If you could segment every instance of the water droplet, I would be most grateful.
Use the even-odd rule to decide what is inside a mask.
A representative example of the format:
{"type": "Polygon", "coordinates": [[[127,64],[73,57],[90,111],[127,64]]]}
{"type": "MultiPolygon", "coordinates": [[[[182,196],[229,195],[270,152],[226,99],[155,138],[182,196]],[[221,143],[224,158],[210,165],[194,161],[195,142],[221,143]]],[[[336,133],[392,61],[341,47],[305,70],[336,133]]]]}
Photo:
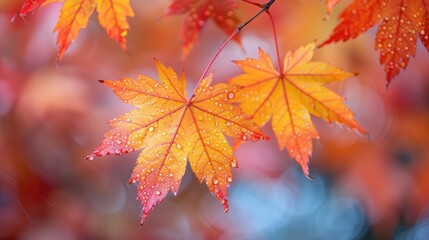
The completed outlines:
{"type": "Polygon", "coordinates": [[[89,160],[93,160],[95,158],[91,155],[90,155],[86,158],[89,160]]]}
{"type": "Polygon", "coordinates": [[[231,177],[227,177],[227,180],[230,184],[232,182],[232,178],[231,177]]]}
{"type": "Polygon", "coordinates": [[[246,141],[247,140],[247,136],[244,135],[242,138],[243,141],[246,141]]]}
{"type": "Polygon", "coordinates": [[[154,131],[154,127],[152,126],[151,127],[150,126],[148,130],[150,131],[148,132],[153,132],[154,131]]]}
{"type": "MultiPolygon", "coordinates": [[[[228,212],[229,208],[228,206],[224,206],[224,211],[225,213],[228,212]]],[[[223,204],[225,205],[224,202],[223,204]]]]}
{"type": "Polygon", "coordinates": [[[203,118],[201,115],[197,117],[199,121],[200,119],[200,122],[203,118]]]}
{"type": "Polygon", "coordinates": [[[229,92],[231,93],[228,93],[228,97],[229,99],[233,99],[235,95],[233,92],[229,92]]]}
{"type": "Polygon", "coordinates": [[[177,142],[176,147],[177,149],[181,149],[182,148],[181,144],[178,144],[177,142]]]}
{"type": "Polygon", "coordinates": [[[157,190],[156,192],[155,190],[155,194],[158,196],[162,195],[161,194],[161,192],[157,190]]]}
{"type": "Polygon", "coordinates": [[[213,181],[213,182],[216,186],[219,182],[217,178],[214,178],[213,181]]]}
{"type": "Polygon", "coordinates": [[[119,146],[122,142],[121,140],[117,140],[116,142],[119,146]]]}
{"type": "Polygon", "coordinates": [[[123,31],[122,31],[120,35],[122,36],[120,37],[126,37],[128,33],[128,32],[129,31],[125,30],[123,31]]]}
{"type": "Polygon", "coordinates": [[[237,167],[237,165],[236,161],[232,161],[231,163],[231,167],[235,167],[233,168],[237,167]]]}

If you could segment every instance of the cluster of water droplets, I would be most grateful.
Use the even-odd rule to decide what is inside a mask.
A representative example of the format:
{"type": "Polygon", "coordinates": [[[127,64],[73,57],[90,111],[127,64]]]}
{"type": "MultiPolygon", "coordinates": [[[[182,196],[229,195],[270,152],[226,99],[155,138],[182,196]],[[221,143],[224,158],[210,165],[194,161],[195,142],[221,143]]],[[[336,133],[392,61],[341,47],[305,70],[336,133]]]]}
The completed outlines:
{"type": "Polygon", "coordinates": [[[162,164],[158,166],[157,159],[149,159],[144,156],[141,164],[137,165],[133,175],[130,180],[130,183],[135,183],[139,182],[138,187],[138,195],[137,199],[141,201],[143,208],[148,215],[154,206],[163,199],[170,190],[175,194],[177,194],[177,191],[180,184],[180,178],[182,177],[179,172],[179,178],[169,169],[177,169],[172,165],[176,164],[180,165],[181,163],[176,162],[174,158],[170,156],[165,156],[167,161],[163,167],[162,164]]]}
{"type": "MultiPolygon", "coordinates": [[[[207,6],[202,5],[197,8],[195,7],[190,10],[190,14],[186,19],[188,25],[192,28],[196,28],[200,29],[204,26],[205,22],[208,18],[212,18],[214,20],[220,25],[225,25],[230,28],[234,28],[238,21],[237,17],[232,9],[226,6],[221,6],[219,9],[219,6],[215,7],[212,3],[207,6]]],[[[214,2],[214,4],[222,4],[222,1],[219,1],[219,3],[214,2]]]]}

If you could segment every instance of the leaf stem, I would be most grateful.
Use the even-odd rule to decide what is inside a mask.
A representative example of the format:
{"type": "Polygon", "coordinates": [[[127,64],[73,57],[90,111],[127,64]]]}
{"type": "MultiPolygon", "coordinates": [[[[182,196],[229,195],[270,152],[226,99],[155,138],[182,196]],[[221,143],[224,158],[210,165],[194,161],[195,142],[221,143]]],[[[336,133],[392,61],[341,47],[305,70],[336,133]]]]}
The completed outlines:
{"type": "Polygon", "coordinates": [[[269,1],[265,4],[260,4],[254,3],[246,0],[242,0],[250,4],[256,5],[260,7],[261,9],[260,11],[247,21],[238,27],[238,28],[241,32],[242,27],[243,28],[251,22],[261,14],[264,12],[268,12],[271,5],[277,0],[271,0],[269,1]]]}
{"type": "Polygon", "coordinates": [[[196,89],[197,90],[200,86],[202,81],[207,74],[210,68],[219,55],[223,50],[228,43],[237,35],[241,32],[240,31],[256,18],[261,14],[266,11],[269,15],[269,9],[271,6],[276,0],[269,0],[267,3],[263,4],[257,4],[250,1],[244,0],[242,0],[250,4],[256,5],[260,7],[262,9],[261,10],[248,20],[236,28],[232,34],[224,41],[206,67],[201,76],[195,87],[189,100],[188,101],[188,105],[195,96],[196,89]]]}
{"type": "Polygon", "coordinates": [[[263,5],[262,4],[247,0],[241,0],[244,2],[257,6],[261,8],[263,8],[263,5]]]}
{"type": "Polygon", "coordinates": [[[275,43],[276,55],[277,62],[280,75],[283,75],[283,65],[281,63],[279,51],[279,47],[277,34],[274,21],[272,16],[268,8],[266,12],[269,16],[270,20],[272,26],[274,39],[275,43]]]}

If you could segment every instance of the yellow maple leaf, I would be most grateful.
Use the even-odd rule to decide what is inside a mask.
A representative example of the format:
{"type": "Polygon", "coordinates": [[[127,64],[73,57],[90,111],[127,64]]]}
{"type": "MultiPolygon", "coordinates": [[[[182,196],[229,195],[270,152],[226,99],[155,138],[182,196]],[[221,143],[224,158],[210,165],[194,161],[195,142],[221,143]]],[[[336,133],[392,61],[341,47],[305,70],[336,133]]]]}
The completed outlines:
{"type": "Polygon", "coordinates": [[[311,62],[315,45],[311,44],[286,54],[281,72],[274,68],[271,58],[263,50],[259,48],[259,59],[250,59],[235,61],[244,73],[231,79],[230,83],[244,87],[236,93],[234,101],[239,103],[244,112],[250,114],[257,125],[262,126],[271,119],[274,132],[277,138],[280,149],[286,148],[290,156],[300,164],[304,173],[309,176],[308,164],[312,149],[312,139],[318,138],[319,136],[310,119],[310,114],[324,119],[329,122],[335,122],[343,124],[362,133],[367,133],[355,120],[353,112],[344,104],[344,99],[322,85],[324,84],[342,80],[353,75],[322,62],[311,62]]]}
{"type": "Polygon", "coordinates": [[[237,162],[224,135],[243,140],[253,140],[268,139],[251,120],[250,116],[246,114],[237,106],[230,103],[240,87],[223,83],[210,86],[212,75],[204,79],[191,98],[187,99],[185,91],[185,77],[183,73],[180,77],[170,68],[156,62],[157,69],[161,83],[146,76],[138,76],[137,80],[126,78],[116,81],[102,81],[111,88],[120,99],[139,108],[109,122],[114,128],[104,135],[104,139],[92,154],[88,155],[87,159],[92,159],[96,156],[112,154],[121,154],[142,149],[133,172],[130,182],[134,183],[138,182],[138,199],[142,204],[142,223],[157,203],[164,199],[170,190],[176,195],[188,161],[200,182],[204,181],[210,190],[222,203],[226,212],[228,208],[227,197],[227,188],[232,181],[231,167],[237,167],[237,162]]]}

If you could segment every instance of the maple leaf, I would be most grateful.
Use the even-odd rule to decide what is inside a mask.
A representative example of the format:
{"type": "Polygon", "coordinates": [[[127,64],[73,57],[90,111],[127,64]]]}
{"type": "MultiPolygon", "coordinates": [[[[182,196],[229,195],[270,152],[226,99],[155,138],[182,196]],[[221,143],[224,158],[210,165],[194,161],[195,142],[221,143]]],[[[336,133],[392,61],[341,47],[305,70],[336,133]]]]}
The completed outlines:
{"type": "Polygon", "coordinates": [[[28,14],[30,13],[34,13],[35,10],[42,6],[43,6],[47,5],[51,3],[63,1],[61,0],[25,0],[20,10],[11,20],[11,22],[13,22],[17,16],[24,17],[28,14]]]}
{"type": "MultiPolygon", "coordinates": [[[[27,15],[28,13],[32,13],[33,12],[45,2],[45,0],[25,0],[20,10],[17,14],[19,16],[23,17],[27,15]]],[[[14,17],[12,20],[13,21],[14,17]]]]}
{"type": "MultiPolygon", "coordinates": [[[[60,61],[64,53],[68,48],[72,41],[76,39],[81,29],[86,28],[89,18],[96,8],[98,13],[98,19],[100,24],[107,32],[110,37],[119,43],[124,50],[127,51],[126,44],[126,37],[128,33],[129,25],[127,21],[127,17],[132,17],[134,14],[129,2],[129,0],[65,0],[60,13],[59,19],[54,29],[54,32],[58,32],[57,43],[58,49],[57,59],[60,61]]],[[[34,10],[41,5],[45,5],[49,3],[63,1],[61,0],[27,0],[24,4],[18,15],[24,16],[29,12],[34,10]]]]}
{"type": "Polygon", "coordinates": [[[316,45],[310,44],[293,52],[289,52],[285,55],[283,70],[279,71],[274,68],[271,58],[263,50],[259,48],[259,59],[248,59],[235,61],[244,73],[231,79],[230,83],[244,87],[237,92],[234,101],[239,103],[244,112],[250,114],[257,125],[262,126],[272,118],[272,127],[277,138],[280,150],[286,148],[290,156],[299,163],[305,175],[309,176],[308,164],[312,149],[312,139],[319,138],[310,118],[310,114],[324,119],[329,122],[335,122],[343,124],[362,133],[366,133],[355,120],[353,112],[343,104],[345,100],[322,85],[324,84],[342,80],[353,75],[322,62],[310,62],[316,45]]]}
{"type": "Polygon", "coordinates": [[[157,203],[164,199],[170,189],[176,195],[188,160],[194,173],[200,182],[204,181],[212,193],[223,203],[225,212],[228,208],[227,197],[227,188],[232,181],[231,167],[237,167],[237,162],[224,135],[245,140],[253,140],[268,139],[252,121],[250,117],[237,106],[230,103],[238,90],[238,86],[223,84],[210,85],[212,79],[211,75],[203,80],[200,86],[189,100],[186,99],[184,73],[179,78],[173,70],[156,61],[156,65],[161,83],[146,76],[138,76],[137,80],[126,78],[116,81],[103,81],[103,83],[113,89],[116,95],[124,101],[139,108],[109,122],[115,128],[105,134],[104,139],[92,154],[88,155],[86,159],[92,159],[96,156],[112,154],[121,154],[142,149],[129,183],[138,183],[138,199],[142,204],[142,223],[157,203]]]}
{"type": "MultiPolygon", "coordinates": [[[[165,14],[164,15],[184,14],[189,13],[185,20],[182,30],[183,42],[183,56],[187,56],[189,52],[197,40],[199,33],[206,24],[209,18],[213,19],[218,27],[222,29],[225,33],[229,35],[237,28],[240,21],[237,16],[234,10],[237,8],[236,3],[232,0],[174,0],[169,6],[165,14]]],[[[240,38],[238,35],[233,39],[240,44],[240,38]]]]}
{"type": "Polygon", "coordinates": [[[332,34],[321,46],[334,42],[343,41],[358,37],[361,33],[365,32],[373,26],[381,22],[375,40],[376,44],[375,48],[380,51],[380,63],[384,65],[388,84],[400,72],[401,68],[405,69],[411,56],[415,57],[416,49],[416,42],[419,37],[427,49],[429,49],[429,2],[426,0],[354,0],[341,14],[339,18],[341,22],[334,30],[332,34]]]}
{"type": "Polygon", "coordinates": [[[58,32],[57,40],[58,52],[57,59],[60,61],[64,53],[68,48],[72,41],[76,39],[81,29],[86,28],[89,18],[92,14],[95,9],[96,5],[94,0],[78,0],[76,1],[66,1],[63,6],[61,10],[59,19],[54,29],[54,32],[58,32]]]}
{"type": "Polygon", "coordinates": [[[134,15],[128,0],[65,0],[64,4],[61,10],[59,20],[56,25],[54,31],[58,31],[57,45],[59,49],[57,57],[59,61],[63,54],[68,48],[72,41],[76,39],[81,29],[86,28],[89,18],[95,9],[97,9],[100,25],[106,30],[108,35],[119,43],[126,52],[126,37],[128,33],[129,25],[126,18],[134,15]]]}

